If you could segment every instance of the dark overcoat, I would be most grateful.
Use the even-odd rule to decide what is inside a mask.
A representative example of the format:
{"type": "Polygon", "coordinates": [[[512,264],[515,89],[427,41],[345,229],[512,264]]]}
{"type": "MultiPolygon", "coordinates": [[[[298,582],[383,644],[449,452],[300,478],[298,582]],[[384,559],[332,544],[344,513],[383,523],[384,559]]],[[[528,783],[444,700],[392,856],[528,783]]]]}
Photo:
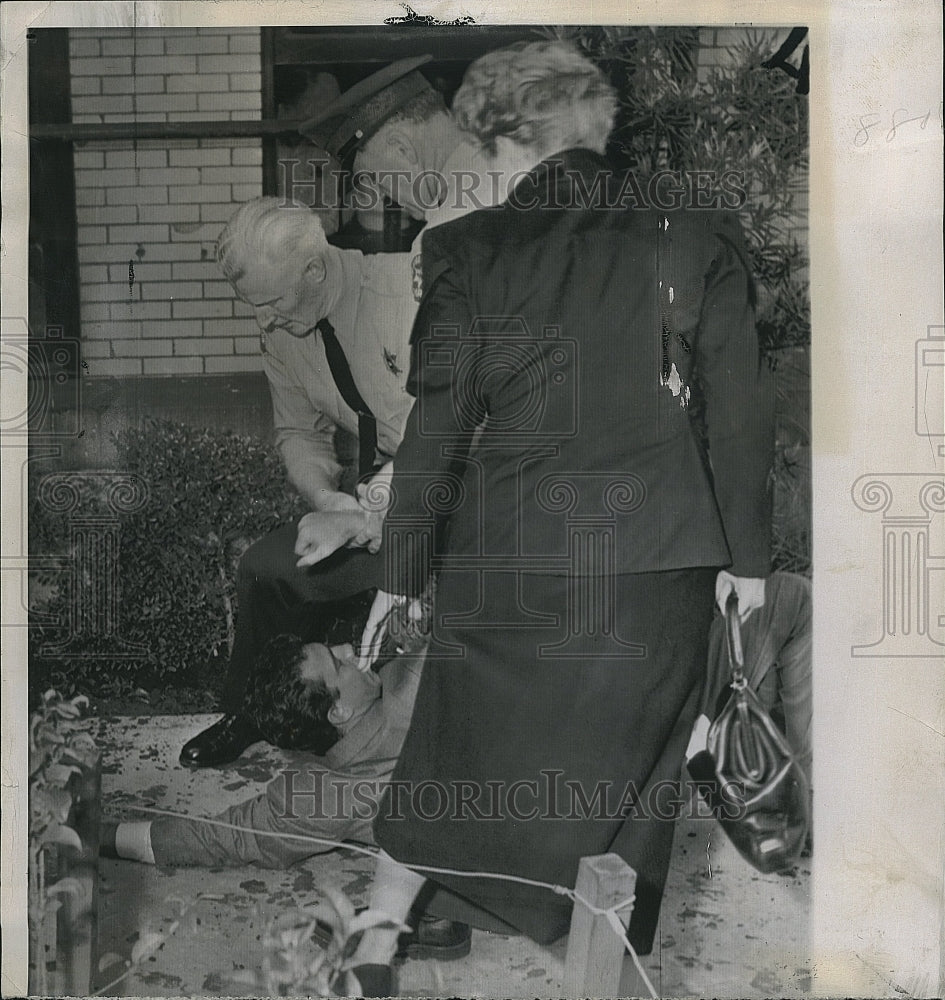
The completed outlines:
{"type": "MultiPolygon", "coordinates": [[[[508,874],[572,887],[580,857],[617,849],[637,870],[639,887],[630,938],[641,952],[650,948],[669,860],[674,814],[666,784],[677,779],[702,680],[715,574],[723,566],[742,576],[768,575],[773,398],[755,331],[752,283],[737,221],[731,212],[629,210],[619,202],[621,182],[595,153],[575,149],[541,164],[518,184],[508,202],[438,226],[423,239],[423,297],[414,328],[412,388],[417,398],[397,458],[385,539],[391,592],[418,593],[431,566],[438,574],[433,640],[392,792],[374,827],[379,844],[404,863],[508,874]],[[699,399],[702,431],[689,413],[699,399]]],[[[569,901],[537,886],[440,874],[435,879],[543,942],[567,931],[569,901]]]]}

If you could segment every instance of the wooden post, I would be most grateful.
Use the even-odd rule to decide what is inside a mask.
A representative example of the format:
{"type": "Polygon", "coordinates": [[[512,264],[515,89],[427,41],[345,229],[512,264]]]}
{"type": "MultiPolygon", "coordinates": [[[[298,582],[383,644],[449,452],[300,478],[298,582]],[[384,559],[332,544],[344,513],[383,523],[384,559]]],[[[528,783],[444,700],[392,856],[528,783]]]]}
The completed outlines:
{"type": "MultiPolygon", "coordinates": [[[[580,902],[575,902],[566,952],[564,978],[564,996],[571,998],[602,998],[619,996],[625,946],[604,915],[594,913],[580,902]]],[[[606,909],[631,897],[635,892],[636,872],[621,858],[614,853],[581,858],[575,888],[577,893],[595,907],[606,909]]],[[[633,906],[628,906],[617,914],[626,928],[633,906]]]]}
{"type": "Polygon", "coordinates": [[[81,997],[90,995],[98,957],[97,924],[98,892],[98,856],[100,835],[101,785],[100,757],[93,764],[82,768],[82,774],[71,777],[74,799],[70,822],[82,841],[82,852],[69,847],[60,847],[61,874],[75,879],[79,885],[75,894],[63,894],[62,907],[58,912],[57,995],[81,997]]]}

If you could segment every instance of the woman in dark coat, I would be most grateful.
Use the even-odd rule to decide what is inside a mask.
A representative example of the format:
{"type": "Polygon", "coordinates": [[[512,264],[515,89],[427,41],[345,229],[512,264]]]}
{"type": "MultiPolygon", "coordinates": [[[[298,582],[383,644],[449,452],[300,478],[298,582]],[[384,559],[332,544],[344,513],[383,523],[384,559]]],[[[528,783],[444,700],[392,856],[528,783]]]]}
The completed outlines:
{"type": "MultiPolygon", "coordinates": [[[[611,176],[601,155],[616,107],[612,91],[593,64],[564,44],[543,42],[491,53],[471,65],[452,112],[513,182],[503,203],[438,226],[423,236],[423,297],[414,327],[413,392],[417,398],[397,457],[385,530],[389,587],[378,595],[364,640],[366,666],[379,637],[375,628],[391,605],[419,595],[431,570],[437,574],[434,631],[407,740],[374,830],[382,852],[372,906],[400,919],[423,880],[409,865],[505,873],[573,888],[580,857],[616,850],[638,873],[630,939],[640,953],[651,948],[670,856],[679,772],[704,677],[712,601],[736,587],[743,615],[763,603],[769,556],[772,397],[759,356],[749,273],[733,213],[650,210],[631,205],[622,178],[611,176]],[[703,402],[707,453],[688,411],[697,380],[703,402]]],[[[504,881],[433,874],[435,881],[545,944],[568,931],[571,901],[546,889],[504,881]]],[[[357,957],[364,963],[384,963],[383,932],[367,934],[357,957]]]]}

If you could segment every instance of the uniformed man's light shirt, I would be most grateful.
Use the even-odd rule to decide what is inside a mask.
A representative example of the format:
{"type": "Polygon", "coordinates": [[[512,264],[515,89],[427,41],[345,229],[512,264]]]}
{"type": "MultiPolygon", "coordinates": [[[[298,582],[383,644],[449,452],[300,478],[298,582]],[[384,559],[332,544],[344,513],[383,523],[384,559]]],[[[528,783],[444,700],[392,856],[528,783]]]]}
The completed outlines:
{"type": "MultiPolygon", "coordinates": [[[[342,250],[345,274],[343,302],[332,316],[332,323],[359,391],[376,416],[378,448],[383,459],[396,453],[413,399],[405,390],[410,358],[409,339],[416,306],[410,288],[409,254],[362,255],[358,250],[342,250]]],[[[281,329],[263,336],[264,367],[270,385],[274,412],[275,441],[293,481],[298,481],[299,468],[320,468],[336,484],[340,470],[334,447],[334,430],[339,427],[357,436],[357,417],[342,398],[329,369],[321,336],[315,331],[300,339],[281,329]]]]}

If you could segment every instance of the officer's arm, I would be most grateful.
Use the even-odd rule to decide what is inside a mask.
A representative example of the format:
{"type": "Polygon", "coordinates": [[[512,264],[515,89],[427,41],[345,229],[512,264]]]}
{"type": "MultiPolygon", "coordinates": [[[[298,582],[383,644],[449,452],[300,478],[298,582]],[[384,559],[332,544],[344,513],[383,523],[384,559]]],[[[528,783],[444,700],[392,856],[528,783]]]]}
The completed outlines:
{"type": "Polygon", "coordinates": [[[265,355],[265,368],[273,404],[275,442],[284,462],[289,479],[315,511],[358,507],[355,499],[337,490],[341,468],[336,456],[334,441],[335,427],[333,422],[314,408],[303,389],[289,371],[284,362],[271,353],[265,355]]]}

